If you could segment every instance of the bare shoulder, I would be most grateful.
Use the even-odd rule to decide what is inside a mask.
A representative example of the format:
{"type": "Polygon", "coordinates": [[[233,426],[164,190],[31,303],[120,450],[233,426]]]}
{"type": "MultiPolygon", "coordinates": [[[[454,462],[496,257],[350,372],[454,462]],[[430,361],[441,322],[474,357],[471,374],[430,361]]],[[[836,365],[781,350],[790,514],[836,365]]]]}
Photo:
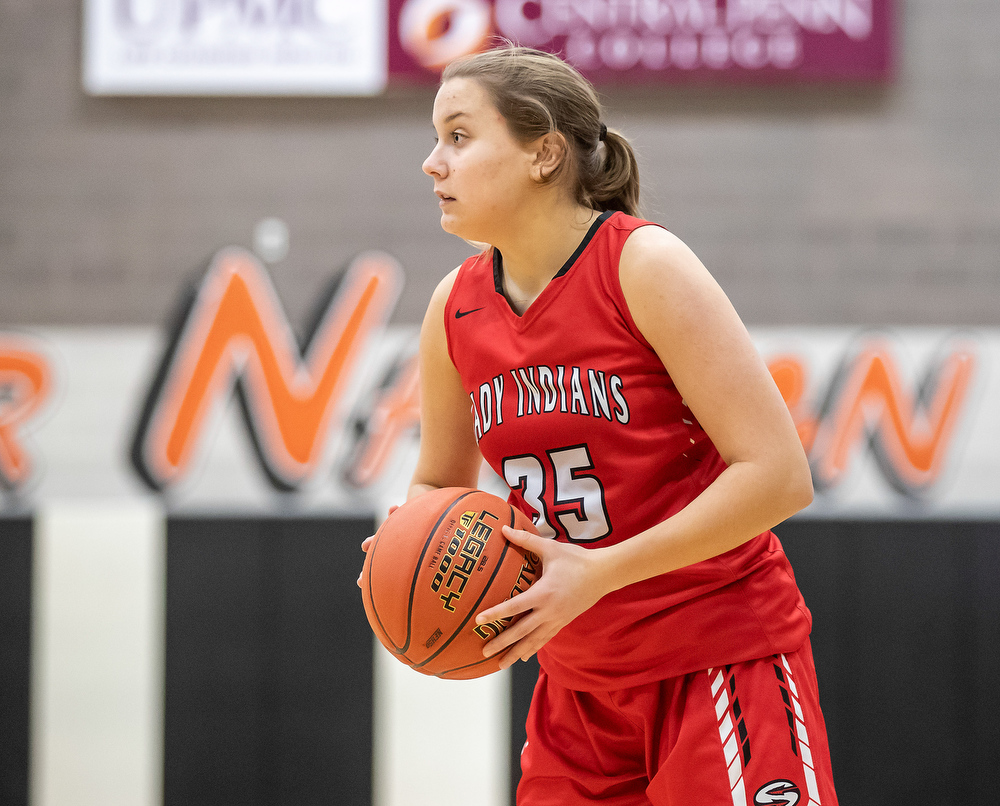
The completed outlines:
{"type": "Polygon", "coordinates": [[[635,287],[651,282],[656,283],[671,279],[680,280],[685,275],[703,277],[709,273],[690,247],[675,234],[658,226],[645,226],[637,229],[629,236],[622,250],[620,261],[620,274],[623,284],[635,287]]]}
{"type": "Polygon", "coordinates": [[[456,268],[443,278],[436,287],[427,306],[421,328],[421,342],[427,347],[434,344],[445,345],[445,334],[444,311],[458,274],[459,268],[456,268]]]}
{"type": "Polygon", "coordinates": [[[428,313],[429,315],[432,311],[442,313],[456,281],[460,267],[456,267],[445,276],[436,286],[428,306],[428,313]]]}
{"type": "Polygon", "coordinates": [[[635,230],[625,243],[620,257],[619,276],[625,298],[636,324],[647,337],[652,333],[690,325],[705,324],[723,312],[732,314],[729,300],[697,255],[678,236],[658,226],[646,226],[635,230]]]}
{"type": "Polygon", "coordinates": [[[680,258],[686,255],[693,255],[690,249],[679,237],[669,230],[657,225],[650,225],[637,228],[629,235],[622,253],[623,263],[640,263],[646,260],[661,261],[666,258],[675,257],[680,258]]]}

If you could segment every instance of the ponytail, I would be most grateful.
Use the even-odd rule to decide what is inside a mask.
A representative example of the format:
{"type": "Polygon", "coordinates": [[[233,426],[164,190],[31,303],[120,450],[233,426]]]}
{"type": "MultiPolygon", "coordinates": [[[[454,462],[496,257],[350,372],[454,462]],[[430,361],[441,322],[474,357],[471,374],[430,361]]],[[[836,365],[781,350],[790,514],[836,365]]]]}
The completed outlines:
{"type": "Polygon", "coordinates": [[[638,216],[640,190],[637,159],[629,141],[617,131],[608,129],[591,162],[596,167],[591,173],[585,170],[586,161],[582,161],[579,179],[578,200],[600,211],[617,210],[632,216],[638,216]]]}
{"type": "Polygon", "coordinates": [[[599,99],[592,85],[574,68],[553,54],[509,44],[466,56],[450,63],[443,72],[442,81],[460,77],[475,79],[483,86],[515,137],[526,143],[553,131],[561,134],[568,144],[567,157],[546,180],[554,181],[568,173],[574,197],[580,204],[599,211],[616,210],[635,216],[639,206],[639,180],[636,156],[628,140],[621,133],[605,128],[599,99]]]}

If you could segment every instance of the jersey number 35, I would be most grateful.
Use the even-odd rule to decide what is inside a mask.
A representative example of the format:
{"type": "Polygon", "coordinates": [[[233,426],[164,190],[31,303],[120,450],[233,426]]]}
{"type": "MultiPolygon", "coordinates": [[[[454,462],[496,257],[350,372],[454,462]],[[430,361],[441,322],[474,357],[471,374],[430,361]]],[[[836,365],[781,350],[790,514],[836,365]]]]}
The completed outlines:
{"type": "Polygon", "coordinates": [[[612,527],[606,506],[604,488],[599,478],[593,473],[594,466],[586,444],[547,450],[544,458],[530,454],[506,457],[502,464],[504,478],[511,489],[520,493],[526,503],[536,511],[535,524],[542,536],[553,538],[561,534],[573,542],[586,543],[602,539],[611,533],[612,527]]]}

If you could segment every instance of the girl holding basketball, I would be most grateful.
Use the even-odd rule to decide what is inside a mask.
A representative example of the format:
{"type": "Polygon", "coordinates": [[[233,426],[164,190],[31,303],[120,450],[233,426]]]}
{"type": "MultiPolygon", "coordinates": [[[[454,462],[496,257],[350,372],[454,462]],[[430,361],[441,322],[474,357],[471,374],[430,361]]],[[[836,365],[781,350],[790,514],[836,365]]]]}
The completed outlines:
{"type": "Polygon", "coordinates": [[[433,294],[420,335],[421,449],[409,497],[443,486],[476,487],[483,457],[511,488],[511,502],[533,519],[539,535],[504,527],[507,539],[542,558],[542,576],[525,592],[478,615],[479,623],[519,617],[485,648],[506,666],[537,653],[541,669],[528,720],[518,803],[527,806],[675,804],[836,803],[808,636],[812,623],[779,542],[770,529],[812,501],[808,464],[784,402],[729,300],[691,250],[668,230],[637,217],[639,187],[635,154],[622,134],[606,129],[594,88],[555,55],[507,46],[456,61],[445,70],[432,115],[438,141],[422,167],[434,182],[445,231],[488,247],[445,277],[433,294]]]}

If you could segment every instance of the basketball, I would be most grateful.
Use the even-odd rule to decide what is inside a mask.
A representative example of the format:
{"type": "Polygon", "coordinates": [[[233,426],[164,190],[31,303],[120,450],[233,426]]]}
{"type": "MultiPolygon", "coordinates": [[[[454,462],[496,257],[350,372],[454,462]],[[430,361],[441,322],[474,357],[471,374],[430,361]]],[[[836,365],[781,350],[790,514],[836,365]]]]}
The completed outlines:
{"type": "Polygon", "coordinates": [[[402,662],[421,673],[447,679],[469,679],[485,676],[499,670],[499,657],[483,658],[483,646],[510,625],[510,619],[477,626],[475,615],[527,589],[540,574],[540,558],[508,542],[501,533],[502,525],[537,532],[528,517],[499,497],[480,490],[452,487],[431,491],[404,504],[390,514],[378,530],[365,558],[361,579],[364,606],[371,627],[382,644],[402,662]]]}

